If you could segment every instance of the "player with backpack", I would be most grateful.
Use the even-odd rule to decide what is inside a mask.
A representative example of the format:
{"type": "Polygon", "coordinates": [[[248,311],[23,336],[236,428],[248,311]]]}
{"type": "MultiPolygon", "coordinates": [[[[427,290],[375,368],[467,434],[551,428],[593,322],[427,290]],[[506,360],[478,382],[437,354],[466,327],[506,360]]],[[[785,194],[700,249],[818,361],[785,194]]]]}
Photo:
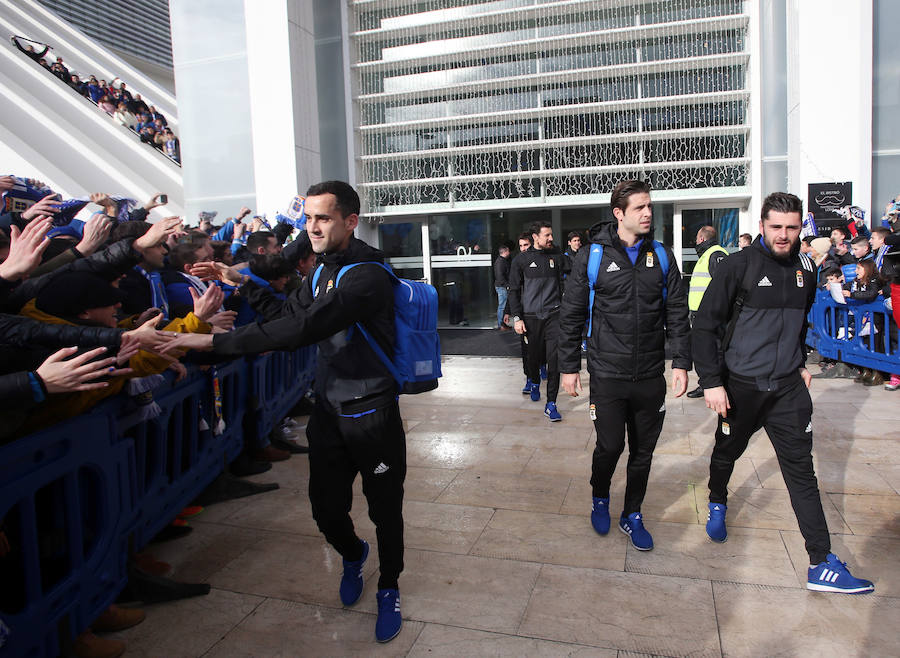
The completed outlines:
{"type": "MultiPolygon", "coordinates": [[[[181,346],[210,350],[227,358],[273,350],[292,350],[315,342],[318,346],[315,408],[307,426],[310,466],[309,492],[313,515],[324,536],[343,558],[343,574],[338,595],[345,606],[356,604],[363,591],[362,571],[370,546],[356,535],[349,513],[353,497],[353,482],[359,473],[378,541],[380,574],[377,595],[376,640],[387,643],[401,630],[398,578],[403,568],[403,526],[402,509],[406,463],[405,435],[398,405],[398,393],[414,393],[434,389],[441,374],[437,329],[437,294],[432,286],[398,279],[383,263],[383,254],[353,236],[360,209],[359,197],[350,185],[336,180],[313,185],[305,195],[306,229],[320,264],[308,283],[289,295],[278,319],[251,325],[201,341],[184,341],[181,346]]],[[[235,270],[205,263],[206,275],[218,275],[239,286],[252,305],[260,292],[252,282],[233,281],[235,270]]]]}
{"type": "Polygon", "coordinates": [[[687,371],[691,368],[689,327],[686,290],[671,250],[653,239],[650,188],[643,180],[621,181],[612,192],[611,201],[615,223],[597,224],[589,230],[589,246],[580,250],[568,280],[560,314],[559,367],[565,392],[574,397],[580,392],[581,338],[585,320],[589,320],[587,363],[590,376],[590,413],[597,435],[592,467],[592,525],[599,534],[606,535],[610,528],[610,482],[625,444],[626,428],[629,448],[626,492],[619,526],[638,550],[652,550],[654,541],[643,525],[641,506],[647,487],[652,458],[665,416],[665,345],[667,337],[672,351],[672,387],[677,397],[686,393],[687,371]]]}

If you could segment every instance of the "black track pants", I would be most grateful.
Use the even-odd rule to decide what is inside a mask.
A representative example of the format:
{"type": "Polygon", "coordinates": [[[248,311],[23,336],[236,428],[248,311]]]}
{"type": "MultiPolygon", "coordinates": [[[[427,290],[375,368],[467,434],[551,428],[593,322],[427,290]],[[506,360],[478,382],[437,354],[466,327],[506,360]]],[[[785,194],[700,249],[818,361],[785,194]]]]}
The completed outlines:
{"type": "Polygon", "coordinates": [[[547,383],[546,400],[555,402],[558,395],[560,379],[558,364],[559,316],[558,310],[546,318],[540,319],[535,316],[526,315],[524,319],[526,330],[528,360],[527,365],[527,374],[533,383],[541,383],[540,368],[547,363],[547,383]]]}
{"type": "Polygon", "coordinates": [[[725,419],[719,418],[710,465],[710,502],[727,504],[727,486],[736,461],[744,452],[753,433],[764,427],[772,443],[811,562],[817,564],[824,561],[830,550],[830,539],[812,462],[812,431],[811,424],[812,402],[808,391],[798,372],[776,391],[759,391],[756,387],[731,380],[725,386],[731,406],[725,419]]]}
{"type": "Polygon", "coordinates": [[[528,367],[528,346],[525,340],[525,334],[519,336],[520,341],[521,353],[523,368],[523,372],[526,377],[530,378],[528,367]]]}
{"type": "Polygon", "coordinates": [[[620,456],[624,449],[627,429],[629,452],[627,467],[627,482],[623,510],[624,515],[639,512],[646,492],[653,454],[664,421],[666,384],[664,377],[633,382],[621,380],[592,377],[590,381],[590,398],[597,439],[593,455],[591,483],[594,497],[609,498],[610,483],[620,456]]]}
{"type": "Polygon", "coordinates": [[[314,519],[328,542],[348,561],[361,558],[361,547],[350,516],[353,495],[352,486],[358,472],[362,475],[363,492],[367,500],[369,516],[376,528],[380,566],[379,589],[396,589],[399,575],[403,569],[403,525],[402,508],[406,470],[405,435],[397,401],[392,399],[387,405],[355,417],[344,417],[328,412],[318,403],[307,426],[310,466],[309,494],[314,519]]]}

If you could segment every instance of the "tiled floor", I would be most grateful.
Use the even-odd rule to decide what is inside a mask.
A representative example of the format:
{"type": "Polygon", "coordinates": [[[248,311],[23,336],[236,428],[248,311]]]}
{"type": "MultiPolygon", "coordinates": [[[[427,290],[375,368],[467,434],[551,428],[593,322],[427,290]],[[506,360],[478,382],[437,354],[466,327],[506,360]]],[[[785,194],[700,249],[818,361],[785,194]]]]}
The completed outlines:
{"type": "MultiPolygon", "coordinates": [[[[210,507],[193,522],[194,532],[185,539],[158,547],[156,555],[176,566],[176,579],[211,583],[210,596],[147,608],[146,622],[118,636],[128,641],[128,656],[546,656],[897,656],[900,650],[900,394],[864,387],[847,380],[814,381],[816,466],[835,551],[859,574],[876,582],[876,594],[859,597],[811,593],[804,588],[807,557],[770,444],[763,434],[754,438],[731,479],[728,543],[716,546],[705,537],[706,476],[715,420],[700,400],[670,399],[643,510],[657,547],[647,554],[634,550],[620,532],[598,537],[589,524],[592,430],[585,397],[559,399],[563,422],[550,425],[541,414],[542,406],[522,397],[518,360],[454,357],[445,359],[445,375],[437,392],[402,399],[409,459],[405,509],[406,565],[400,584],[405,627],[387,646],[374,643],[376,559],[367,562],[364,598],[352,609],[343,609],[336,595],[342,561],[317,532],[306,495],[308,463],[303,455],[279,464],[256,480],[281,482],[279,491],[210,507]]],[[[358,483],[353,517],[360,534],[374,545],[375,536],[358,483]]],[[[612,487],[614,512],[624,493],[624,455],[612,487]]]]}

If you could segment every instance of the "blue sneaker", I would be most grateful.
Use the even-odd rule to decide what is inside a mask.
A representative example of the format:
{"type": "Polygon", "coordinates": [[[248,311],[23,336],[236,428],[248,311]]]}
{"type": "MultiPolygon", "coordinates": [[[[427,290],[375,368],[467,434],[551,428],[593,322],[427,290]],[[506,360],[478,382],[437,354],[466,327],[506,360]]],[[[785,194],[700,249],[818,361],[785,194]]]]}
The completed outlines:
{"type": "Polygon", "coordinates": [[[362,556],[359,560],[353,561],[343,561],[343,565],[344,569],[339,590],[341,602],[346,606],[350,606],[356,603],[362,594],[364,583],[362,574],[362,570],[369,553],[369,544],[364,540],[360,540],[363,548],[362,556]]]}
{"type": "Polygon", "coordinates": [[[545,416],[547,416],[551,422],[557,422],[562,420],[561,416],[557,409],[556,402],[550,401],[546,403],[544,412],[545,416]]]}
{"type": "Polygon", "coordinates": [[[845,562],[841,562],[836,555],[829,553],[825,562],[809,567],[807,589],[812,591],[860,594],[874,591],[874,584],[870,581],[856,578],[850,574],[845,562]]]}
{"type": "Polygon", "coordinates": [[[542,380],[546,380],[547,378],[547,370],[545,365],[540,366],[540,379],[542,380]]]}
{"type": "Polygon", "coordinates": [[[592,526],[598,534],[603,535],[608,534],[611,523],[609,512],[609,498],[601,498],[593,497],[591,519],[592,526]]]}
{"type": "Polygon", "coordinates": [[[706,526],[706,532],[710,540],[721,544],[727,540],[727,531],[725,521],[727,506],[720,503],[711,503],[708,504],[709,511],[706,526]]]}
{"type": "Polygon", "coordinates": [[[631,543],[637,550],[648,551],[653,549],[653,542],[652,537],[648,531],[643,527],[642,516],[640,512],[628,514],[627,518],[624,514],[620,517],[619,526],[620,530],[631,538],[631,543]]]}
{"type": "Polygon", "coordinates": [[[390,641],[399,634],[402,624],[399,593],[398,589],[379,589],[376,596],[378,609],[375,632],[377,642],[384,643],[390,641]]]}
{"type": "Polygon", "coordinates": [[[530,379],[531,378],[526,378],[526,382],[525,385],[522,390],[522,394],[525,395],[530,394],[532,389],[532,383],[530,379]]]}
{"type": "Polygon", "coordinates": [[[530,391],[530,399],[535,402],[539,401],[541,396],[540,395],[540,383],[532,383],[530,391]]]}

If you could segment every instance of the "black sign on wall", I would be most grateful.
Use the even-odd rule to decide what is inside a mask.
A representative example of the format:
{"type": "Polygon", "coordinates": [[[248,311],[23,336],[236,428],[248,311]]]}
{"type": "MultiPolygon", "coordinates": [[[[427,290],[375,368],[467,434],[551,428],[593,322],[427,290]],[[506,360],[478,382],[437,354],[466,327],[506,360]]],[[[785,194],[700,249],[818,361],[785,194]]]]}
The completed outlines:
{"type": "Polygon", "coordinates": [[[824,219],[840,219],[836,211],[842,207],[852,205],[852,182],[836,182],[834,183],[820,183],[808,185],[808,212],[813,212],[815,220],[824,219]]]}

